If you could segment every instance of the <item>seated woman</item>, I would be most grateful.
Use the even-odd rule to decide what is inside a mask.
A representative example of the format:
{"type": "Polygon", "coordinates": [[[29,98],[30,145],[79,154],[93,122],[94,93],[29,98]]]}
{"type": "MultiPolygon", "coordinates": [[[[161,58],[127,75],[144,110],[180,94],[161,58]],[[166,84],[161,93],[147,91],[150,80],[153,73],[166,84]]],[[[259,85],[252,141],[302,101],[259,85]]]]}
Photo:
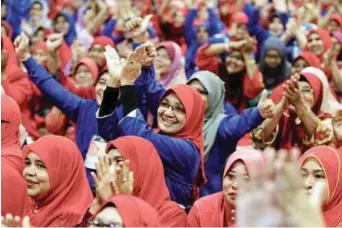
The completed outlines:
{"type": "Polygon", "coordinates": [[[206,107],[205,114],[204,126],[203,130],[204,134],[204,147],[205,169],[206,176],[208,181],[206,185],[201,188],[201,196],[212,194],[221,191],[222,187],[221,183],[222,175],[227,158],[236,150],[236,146],[239,140],[246,134],[258,126],[266,118],[269,113],[272,113],[272,105],[266,105],[267,99],[266,91],[264,91],[264,98],[260,100],[257,108],[252,108],[244,110],[240,115],[225,115],[223,110],[225,92],[224,83],[220,78],[213,73],[208,71],[198,71],[192,75],[187,84],[196,89],[201,95],[206,107]]]}
{"type": "Polygon", "coordinates": [[[76,145],[71,140],[58,136],[45,136],[30,145],[24,147],[23,152],[25,159],[25,167],[23,171],[23,175],[26,182],[28,194],[34,203],[32,204],[29,212],[31,220],[32,226],[76,226],[81,223],[85,213],[93,201],[93,197],[87,179],[82,157],[76,145]]]}
{"type": "Polygon", "coordinates": [[[264,163],[263,155],[259,151],[252,149],[240,149],[232,154],[228,160],[224,172],[222,183],[223,187],[223,191],[204,197],[196,201],[188,216],[188,222],[190,227],[235,227],[235,216],[236,212],[235,205],[236,205],[237,193],[239,183],[237,180],[238,174],[248,180],[250,178],[249,173],[253,168],[263,169],[264,163]]]}
{"type": "Polygon", "coordinates": [[[321,63],[318,57],[316,56],[312,53],[307,51],[304,51],[300,53],[297,58],[293,60],[291,69],[291,73],[292,75],[296,73],[298,73],[299,74],[303,69],[311,66],[312,67],[319,68],[321,67],[321,63]]]}
{"type": "MultiPolygon", "coordinates": [[[[162,162],[153,144],[147,140],[136,136],[124,136],[108,143],[106,151],[111,161],[111,165],[122,170],[123,170],[123,178],[119,175],[122,173],[115,174],[117,178],[126,180],[123,184],[119,183],[117,184],[122,186],[119,192],[116,190],[110,195],[126,193],[129,193],[144,200],[156,210],[159,214],[162,226],[169,227],[183,227],[187,225],[187,220],[185,211],[178,205],[170,199],[170,194],[166,185],[162,162]],[[133,181],[128,181],[132,179],[129,173],[133,173],[133,181]],[[129,159],[129,167],[125,162],[129,159]],[[129,192],[125,191],[129,188],[129,192]],[[126,186],[130,184],[132,186],[126,186]]],[[[108,199],[102,199],[102,194],[98,194],[96,198],[98,204],[108,199]]],[[[91,213],[96,210],[99,205],[93,204],[93,205],[90,211],[91,213]]],[[[107,174],[112,179],[114,174],[108,172],[107,174]]],[[[99,179],[98,176],[93,175],[95,179],[99,179]]],[[[102,183],[107,183],[102,181],[99,185],[102,183]]]]}
{"type": "Polygon", "coordinates": [[[123,117],[117,124],[117,121],[120,117],[117,112],[113,113],[118,102],[113,101],[117,92],[117,88],[107,87],[104,93],[104,99],[97,115],[100,135],[106,139],[113,139],[109,133],[112,128],[119,128],[123,136],[130,135],[140,136],[152,142],[159,154],[163,163],[165,172],[165,180],[171,195],[171,199],[189,209],[194,201],[198,196],[198,187],[205,182],[203,155],[203,138],[204,104],[200,95],[196,90],[186,85],[179,85],[171,87],[162,97],[157,112],[158,130],[154,130],[147,125],[137,105],[138,104],[134,92],[134,83],[141,70],[141,59],[137,58],[139,47],[135,52],[131,53],[125,65],[122,70],[120,82],[120,102],[123,107],[123,117]]]}
{"type": "Polygon", "coordinates": [[[312,53],[317,56],[320,60],[322,63],[323,61],[323,57],[324,53],[328,51],[333,45],[332,40],[330,36],[328,31],[324,29],[319,28],[317,29],[311,30],[309,34],[307,36],[307,44],[304,50],[312,53]]]}
{"type": "Polygon", "coordinates": [[[184,67],[182,61],[182,54],[179,45],[175,43],[170,41],[166,41],[159,44],[157,50],[157,56],[155,60],[156,77],[160,84],[167,89],[174,85],[179,84],[185,84],[187,80],[186,77],[184,67]]]}
{"type": "Polygon", "coordinates": [[[284,148],[289,149],[296,145],[304,151],[307,148],[319,145],[329,145],[332,141],[334,136],[331,128],[325,122],[341,108],[341,107],[329,90],[329,85],[323,72],[316,68],[310,67],[303,70],[300,75],[294,76],[288,81],[274,89],[271,97],[277,105],[276,113],[273,119],[267,119],[257,128],[252,133],[252,139],[255,147],[260,148],[264,148],[271,145],[277,149],[284,148]]]}
{"type": "Polygon", "coordinates": [[[341,151],[325,146],[319,146],[310,149],[304,153],[300,159],[301,169],[301,174],[304,179],[304,187],[307,193],[311,195],[314,185],[320,182],[324,185],[323,205],[322,209],[325,222],[327,227],[340,227],[342,224],[342,181],[341,177],[342,169],[342,155],[341,151]]]}
{"type": "Polygon", "coordinates": [[[259,70],[254,60],[251,56],[254,48],[252,41],[246,40],[238,41],[227,43],[223,37],[218,37],[214,36],[208,40],[207,44],[202,45],[198,50],[196,56],[196,64],[200,70],[208,70],[216,73],[225,84],[226,93],[225,96],[225,101],[233,105],[238,111],[240,114],[248,105],[248,101],[256,97],[261,92],[264,87],[262,75],[259,70]]]}
{"type": "Polygon", "coordinates": [[[117,195],[119,196],[114,196],[107,201],[102,206],[90,220],[88,223],[88,227],[161,227],[159,216],[156,210],[143,200],[133,196],[127,195],[117,195]]]}

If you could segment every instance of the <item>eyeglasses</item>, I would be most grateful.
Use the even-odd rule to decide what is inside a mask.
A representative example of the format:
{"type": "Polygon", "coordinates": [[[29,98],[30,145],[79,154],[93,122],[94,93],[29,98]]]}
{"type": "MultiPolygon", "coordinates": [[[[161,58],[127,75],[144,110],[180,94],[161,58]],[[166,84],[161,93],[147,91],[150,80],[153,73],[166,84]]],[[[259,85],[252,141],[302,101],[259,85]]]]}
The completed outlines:
{"type": "Polygon", "coordinates": [[[10,121],[5,120],[1,120],[1,123],[10,123],[10,121]]]}
{"type": "Polygon", "coordinates": [[[303,94],[312,94],[313,93],[313,89],[305,88],[304,88],[299,91],[303,94]]]}
{"type": "Polygon", "coordinates": [[[96,221],[94,221],[88,220],[87,225],[88,223],[88,227],[124,227],[124,225],[120,223],[113,223],[107,224],[96,221]]]}
{"type": "Polygon", "coordinates": [[[160,107],[165,108],[163,109],[167,109],[171,108],[172,111],[176,114],[184,114],[185,112],[183,108],[175,106],[173,106],[168,103],[164,101],[162,103],[161,101],[160,107]]]}

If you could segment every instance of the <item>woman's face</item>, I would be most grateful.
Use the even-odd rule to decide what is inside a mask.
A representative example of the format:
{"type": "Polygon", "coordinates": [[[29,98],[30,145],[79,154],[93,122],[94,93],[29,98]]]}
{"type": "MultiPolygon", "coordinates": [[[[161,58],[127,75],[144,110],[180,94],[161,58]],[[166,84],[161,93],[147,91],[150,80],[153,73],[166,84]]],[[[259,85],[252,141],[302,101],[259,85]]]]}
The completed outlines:
{"type": "Polygon", "coordinates": [[[39,30],[33,35],[32,40],[32,42],[33,46],[34,46],[42,42],[44,42],[45,34],[43,30],[39,30]]]}
{"type": "Polygon", "coordinates": [[[184,25],[185,19],[184,15],[182,11],[183,10],[176,10],[173,14],[172,16],[173,20],[173,25],[176,27],[182,27],[184,25]]]}
{"type": "Polygon", "coordinates": [[[309,65],[306,60],[302,58],[298,58],[293,64],[291,69],[291,73],[293,74],[297,73],[299,74],[304,68],[309,67],[309,65]]]}
{"type": "Polygon", "coordinates": [[[342,50],[342,46],[340,42],[334,37],[332,37],[333,47],[334,53],[339,54],[342,50]]]}
{"type": "Polygon", "coordinates": [[[270,49],[266,54],[264,59],[265,63],[266,66],[270,68],[275,68],[279,67],[282,61],[282,58],[280,54],[277,50],[273,49],[270,49]]]}
{"type": "Polygon", "coordinates": [[[314,159],[308,159],[301,167],[301,174],[304,180],[304,188],[307,194],[307,195],[311,195],[315,184],[319,183],[319,182],[323,183],[324,187],[323,194],[323,202],[326,202],[328,199],[328,183],[323,169],[319,163],[314,159]]]}
{"type": "Polygon", "coordinates": [[[38,19],[38,20],[42,18],[43,14],[43,9],[41,4],[37,3],[33,4],[31,9],[30,14],[31,19],[38,19]]]}
{"type": "Polygon", "coordinates": [[[311,33],[308,37],[308,48],[310,51],[311,52],[316,55],[321,55],[323,53],[324,49],[323,42],[320,37],[317,33],[311,33]]]}
{"type": "Polygon", "coordinates": [[[338,23],[337,21],[333,20],[329,20],[327,24],[327,27],[326,27],[329,32],[336,31],[341,31],[342,28],[341,27],[338,23]]]}
{"type": "Polygon", "coordinates": [[[105,58],[104,51],[105,53],[105,48],[99,44],[94,44],[90,50],[89,55],[90,59],[91,57],[99,66],[103,66],[105,63],[105,58]]]}
{"type": "Polygon", "coordinates": [[[205,106],[205,110],[208,106],[208,92],[201,82],[200,81],[196,79],[197,80],[192,80],[190,84],[188,85],[190,86],[198,91],[201,95],[203,102],[204,100],[205,106]]]}
{"type": "Polygon", "coordinates": [[[95,216],[94,220],[90,222],[88,226],[91,227],[124,227],[122,218],[121,217],[117,209],[113,206],[108,206],[103,209],[95,216]]]}
{"type": "Polygon", "coordinates": [[[242,161],[237,161],[232,165],[227,174],[224,178],[223,183],[223,189],[226,199],[230,204],[235,205],[237,197],[238,192],[238,188],[239,182],[238,184],[237,177],[239,176],[243,176],[245,180],[245,181],[249,181],[250,178],[245,165],[242,161]]]}
{"type": "Polygon", "coordinates": [[[58,16],[56,20],[55,27],[56,32],[61,33],[65,34],[64,35],[68,34],[69,28],[69,23],[65,17],[63,16],[58,16]]]}
{"type": "Polygon", "coordinates": [[[83,64],[81,64],[77,67],[75,75],[75,81],[78,86],[90,86],[94,84],[94,79],[90,70],[89,67],[83,64]]]}
{"type": "Polygon", "coordinates": [[[50,188],[50,183],[49,178],[48,171],[43,161],[33,152],[31,152],[25,159],[25,167],[23,171],[23,176],[26,182],[27,189],[28,191],[28,195],[36,201],[40,201],[46,198],[49,192],[50,188]]]}
{"type": "Polygon", "coordinates": [[[166,49],[164,48],[159,48],[157,51],[157,55],[154,61],[155,67],[156,67],[156,71],[160,74],[167,74],[171,69],[172,61],[166,49]]]}
{"type": "Polygon", "coordinates": [[[101,75],[95,87],[95,91],[96,101],[98,105],[101,105],[103,98],[103,94],[108,81],[110,80],[110,76],[108,72],[106,72],[101,75]]]}
{"type": "Polygon", "coordinates": [[[227,71],[229,74],[236,73],[243,71],[245,68],[244,58],[240,52],[234,51],[236,52],[232,52],[229,55],[226,59],[226,67],[227,71]]]}
{"type": "Polygon", "coordinates": [[[304,100],[309,106],[311,109],[314,105],[314,95],[313,90],[311,86],[308,82],[303,81],[299,81],[299,88],[302,95],[304,99],[304,100]]]}
{"type": "Polygon", "coordinates": [[[41,49],[37,49],[35,52],[35,54],[33,56],[38,63],[42,65],[44,65],[47,60],[47,54],[43,51],[41,49]]]}
{"type": "Polygon", "coordinates": [[[269,29],[271,34],[276,37],[280,37],[284,31],[284,27],[280,19],[281,18],[276,17],[270,22],[269,27],[269,29]]]}
{"type": "Polygon", "coordinates": [[[237,40],[241,40],[246,38],[248,37],[248,33],[247,26],[243,24],[239,24],[241,25],[237,25],[236,28],[236,38],[237,40]]]}
{"type": "Polygon", "coordinates": [[[167,134],[175,134],[183,129],[186,123],[186,114],[185,109],[181,102],[178,98],[174,93],[172,93],[163,98],[158,108],[158,123],[159,129],[163,132],[167,134]]]}
{"type": "Polygon", "coordinates": [[[209,35],[205,26],[200,26],[197,30],[196,35],[198,43],[202,44],[206,42],[208,40],[209,36],[209,35]]]}

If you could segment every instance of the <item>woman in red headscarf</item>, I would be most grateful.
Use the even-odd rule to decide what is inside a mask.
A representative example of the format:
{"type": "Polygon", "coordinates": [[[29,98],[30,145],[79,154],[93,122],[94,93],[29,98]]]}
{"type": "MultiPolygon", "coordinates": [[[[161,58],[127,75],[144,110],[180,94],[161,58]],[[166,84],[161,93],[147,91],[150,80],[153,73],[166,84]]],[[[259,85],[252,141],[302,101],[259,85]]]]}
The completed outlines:
{"type": "Polygon", "coordinates": [[[6,94],[13,98],[18,104],[21,110],[22,122],[25,128],[33,139],[37,139],[40,135],[37,129],[36,123],[32,119],[32,115],[29,104],[32,98],[34,92],[27,74],[20,69],[18,59],[12,41],[8,37],[1,35],[2,45],[2,75],[2,80],[1,84],[6,94]]]}
{"type": "Polygon", "coordinates": [[[252,149],[240,149],[229,156],[223,175],[223,191],[204,197],[196,201],[188,216],[188,222],[190,227],[235,227],[235,220],[236,208],[235,210],[238,186],[237,178],[239,174],[248,180],[250,178],[249,173],[252,169],[256,167],[261,170],[264,166],[264,161],[263,156],[259,151],[252,149]]]}
{"type": "Polygon", "coordinates": [[[17,103],[10,97],[2,93],[1,98],[1,146],[2,148],[1,152],[2,158],[6,158],[11,165],[20,173],[22,172],[23,168],[23,159],[19,141],[19,128],[21,121],[21,116],[19,107],[17,103]]]}
{"type": "Polygon", "coordinates": [[[159,130],[154,130],[147,125],[138,107],[138,103],[135,96],[134,83],[141,71],[141,63],[138,54],[144,47],[142,46],[131,54],[122,70],[120,81],[120,98],[124,119],[117,112],[113,113],[116,105],[113,100],[113,97],[117,97],[117,88],[107,87],[104,93],[104,98],[97,116],[98,120],[99,135],[108,141],[114,139],[109,137],[114,128],[119,128],[123,135],[133,135],[142,137],[152,142],[161,158],[164,166],[166,183],[171,195],[171,199],[182,205],[186,208],[190,208],[195,199],[198,197],[198,187],[205,183],[204,165],[203,158],[203,138],[204,104],[200,94],[194,89],[186,85],[177,85],[170,88],[161,98],[157,113],[158,124],[159,130]]]}
{"type": "Polygon", "coordinates": [[[322,63],[323,59],[323,54],[329,49],[333,46],[332,40],[328,31],[324,29],[319,28],[317,29],[311,30],[307,37],[307,46],[306,44],[305,50],[310,52],[317,56],[320,60],[322,63]]]}
{"type": "Polygon", "coordinates": [[[289,149],[294,146],[298,146],[303,151],[308,148],[319,145],[328,145],[333,141],[334,137],[331,125],[327,124],[331,121],[331,117],[342,107],[331,93],[329,89],[329,84],[323,71],[313,67],[309,67],[302,70],[298,77],[293,77],[273,90],[271,97],[274,102],[278,103],[275,117],[272,119],[266,119],[259,127],[252,131],[252,138],[254,145],[259,148],[263,148],[267,146],[272,146],[277,149],[284,148],[289,149]]]}
{"type": "Polygon", "coordinates": [[[319,58],[312,53],[307,51],[304,51],[300,53],[296,59],[294,59],[292,63],[291,74],[299,73],[305,68],[311,66],[311,67],[320,68],[321,64],[319,58]]]}
{"type": "Polygon", "coordinates": [[[32,203],[30,210],[31,225],[36,226],[76,226],[81,223],[83,217],[93,200],[93,197],[87,179],[83,160],[80,152],[74,143],[68,139],[58,136],[44,136],[33,143],[24,147],[23,152],[25,159],[25,167],[23,173],[24,178],[26,182],[28,193],[32,203]]]}
{"type": "Polygon", "coordinates": [[[113,162],[112,164],[119,165],[125,160],[130,160],[129,167],[131,172],[133,172],[134,180],[132,195],[140,198],[144,200],[155,209],[159,213],[161,224],[167,227],[182,227],[187,225],[186,216],[184,209],[182,209],[174,202],[170,201],[170,195],[164,177],[164,171],[162,163],[156,150],[152,143],[142,138],[134,136],[124,136],[108,143],[106,151],[113,162]]]}
{"type": "Polygon", "coordinates": [[[118,195],[113,197],[106,201],[102,206],[95,214],[88,223],[88,227],[160,227],[161,223],[157,211],[153,208],[147,203],[141,199],[128,195],[118,195]]]}
{"type": "Polygon", "coordinates": [[[300,159],[301,167],[301,174],[304,178],[304,187],[306,191],[310,194],[313,189],[314,185],[319,182],[322,182],[324,187],[323,192],[323,205],[322,209],[325,222],[327,227],[340,227],[342,224],[342,157],[342,152],[327,146],[319,146],[310,149],[304,153],[300,159]]]}
{"type": "Polygon", "coordinates": [[[115,44],[112,39],[104,36],[97,36],[94,41],[89,50],[89,54],[88,57],[94,60],[97,64],[100,69],[100,71],[104,70],[106,67],[106,61],[104,53],[105,51],[105,47],[108,45],[113,48],[115,47],[115,44]]]}

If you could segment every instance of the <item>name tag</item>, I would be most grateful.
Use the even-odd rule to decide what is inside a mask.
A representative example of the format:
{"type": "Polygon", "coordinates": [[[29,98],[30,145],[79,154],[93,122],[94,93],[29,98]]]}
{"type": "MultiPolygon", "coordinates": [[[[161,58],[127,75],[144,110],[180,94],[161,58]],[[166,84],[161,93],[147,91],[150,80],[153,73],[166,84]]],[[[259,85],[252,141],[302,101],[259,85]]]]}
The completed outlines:
{"type": "Polygon", "coordinates": [[[105,155],[105,151],[107,143],[106,141],[99,136],[95,135],[92,139],[90,143],[89,149],[88,149],[85,161],[85,167],[91,169],[96,169],[95,164],[98,160],[98,157],[102,157],[105,155]]]}

